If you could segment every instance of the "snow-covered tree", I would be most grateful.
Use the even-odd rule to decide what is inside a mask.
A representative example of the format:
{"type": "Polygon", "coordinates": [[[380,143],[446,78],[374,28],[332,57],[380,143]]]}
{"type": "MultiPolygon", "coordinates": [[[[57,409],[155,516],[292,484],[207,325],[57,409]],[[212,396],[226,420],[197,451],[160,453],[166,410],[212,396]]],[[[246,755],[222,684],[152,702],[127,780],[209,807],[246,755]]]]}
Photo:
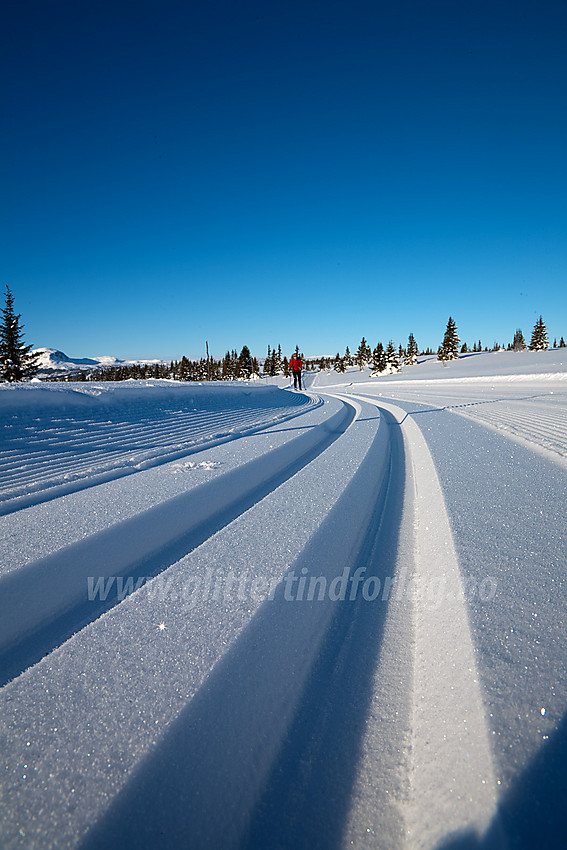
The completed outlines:
{"type": "Polygon", "coordinates": [[[548,336],[546,327],[541,315],[540,316],[533,329],[531,341],[529,347],[530,351],[543,351],[548,349],[548,336]]]}
{"type": "Polygon", "coordinates": [[[385,370],[387,364],[386,355],[382,343],[379,341],[373,352],[372,356],[371,367],[373,376],[380,374],[385,370]]]}
{"type": "Polygon", "coordinates": [[[390,340],[387,347],[386,352],[386,359],[388,368],[391,372],[395,372],[399,371],[399,358],[396,349],[392,340],[390,340]]]}
{"type": "Polygon", "coordinates": [[[2,320],[0,326],[0,381],[19,382],[33,377],[37,372],[39,367],[37,362],[36,355],[32,354],[32,345],[23,345],[23,327],[20,322],[21,314],[15,314],[12,294],[10,288],[6,284],[5,299],[5,306],[2,310],[2,320]]]}
{"type": "Polygon", "coordinates": [[[367,365],[371,358],[372,354],[371,350],[366,341],[364,336],[363,336],[358,348],[356,356],[356,361],[361,371],[365,365],[367,365]]]}
{"type": "Polygon", "coordinates": [[[248,346],[244,345],[242,348],[238,358],[237,367],[237,376],[248,379],[251,377],[253,370],[253,364],[251,354],[248,346]]]}
{"type": "Polygon", "coordinates": [[[443,342],[438,351],[438,360],[444,361],[458,359],[458,349],[460,344],[460,340],[457,334],[457,326],[450,315],[447,325],[444,337],[443,342]]]}
{"type": "Polygon", "coordinates": [[[409,334],[406,356],[404,361],[405,365],[414,365],[417,363],[418,347],[415,339],[413,333],[409,334]]]}
{"type": "Polygon", "coordinates": [[[344,358],[343,358],[338,351],[333,362],[333,366],[336,372],[341,374],[346,371],[346,367],[344,358]]]}
{"type": "Polygon", "coordinates": [[[512,345],[512,349],[515,351],[521,351],[525,349],[526,345],[522,330],[518,328],[515,333],[512,345]]]}

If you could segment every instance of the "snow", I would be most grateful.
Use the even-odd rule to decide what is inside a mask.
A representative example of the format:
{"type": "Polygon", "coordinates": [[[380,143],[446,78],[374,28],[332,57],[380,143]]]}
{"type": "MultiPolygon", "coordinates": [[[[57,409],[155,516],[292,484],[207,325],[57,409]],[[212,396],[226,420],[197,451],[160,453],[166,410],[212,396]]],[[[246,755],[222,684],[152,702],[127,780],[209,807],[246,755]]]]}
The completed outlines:
{"type": "Polygon", "coordinates": [[[0,386],[0,424],[4,435],[0,460],[0,576],[1,732],[4,749],[2,847],[171,847],[372,847],[376,848],[558,846],[564,833],[566,677],[564,665],[567,373],[559,351],[479,354],[443,365],[430,358],[395,375],[371,378],[368,371],[305,373],[306,393],[295,393],[273,381],[204,385],[160,381],[0,386]]]}
{"type": "Polygon", "coordinates": [[[146,360],[122,360],[112,355],[104,355],[93,357],[70,357],[60,350],[48,348],[37,348],[31,352],[36,355],[38,365],[40,369],[40,373],[48,377],[58,376],[81,371],[86,373],[94,370],[102,366],[121,366],[139,364],[154,364],[164,362],[156,359],[146,360]]]}

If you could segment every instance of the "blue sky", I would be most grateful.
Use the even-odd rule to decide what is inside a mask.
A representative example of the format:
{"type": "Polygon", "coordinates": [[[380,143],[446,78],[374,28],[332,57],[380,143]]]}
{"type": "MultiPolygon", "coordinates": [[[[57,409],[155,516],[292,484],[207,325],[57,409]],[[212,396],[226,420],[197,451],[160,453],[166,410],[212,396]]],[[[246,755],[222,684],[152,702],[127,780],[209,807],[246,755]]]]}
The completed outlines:
{"type": "Polygon", "coordinates": [[[567,336],[567,7],[564,0],[444,2],[335,0],[325,2],[120,0],[17,1],[3,12],[0,159],[2,194],[0,229],[1,282],[10,284],[28,343],[61,349],[71,356],[112,354],[124,358],[200,356],[207,340],[215,357],[246,344],[260,357],[268,344],[316,355],[356,348],[363,334],[373,347],[379,340],[405,344],[411,331],[422,348],[440,344],[449,314],[456,320],[462,341],[509,342],[518,326],[527,337],[541,312],[552,337],[567,336]]]}

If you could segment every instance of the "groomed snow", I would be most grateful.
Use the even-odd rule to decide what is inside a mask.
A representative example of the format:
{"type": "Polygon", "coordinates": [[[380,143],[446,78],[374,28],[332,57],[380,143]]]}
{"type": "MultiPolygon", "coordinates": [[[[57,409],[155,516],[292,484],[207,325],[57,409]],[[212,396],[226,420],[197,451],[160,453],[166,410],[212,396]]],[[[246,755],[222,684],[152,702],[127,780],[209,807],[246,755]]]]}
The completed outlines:
{"type": "Polygon", "coordinates": [[[371,378],[368,371],[305,373],[306,393],[295,393],[275,383],[192,385],[164,381],[0,386],[1,565],[0,582],[1,732],[6,761],[0,843],[7,848],[291,847],[464,848],[559,846],[564,834],[566,677],[564,664],[567,374],[561,351],[479,354],[443,366],[432,359],[391,376],[371,378]]]}

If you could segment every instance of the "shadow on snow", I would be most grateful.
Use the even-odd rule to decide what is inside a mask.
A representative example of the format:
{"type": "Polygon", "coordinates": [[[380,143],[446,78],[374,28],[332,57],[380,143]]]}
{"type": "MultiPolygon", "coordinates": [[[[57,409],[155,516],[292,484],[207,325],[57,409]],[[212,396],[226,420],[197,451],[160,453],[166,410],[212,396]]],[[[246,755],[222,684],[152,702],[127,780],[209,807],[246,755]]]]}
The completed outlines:
{"type": "MultiPolygon", "coordinates": [[[[129,781],[82,842],[82,849],[129,847],[144,848],[215,847],[284,848],[340,847],[360,753],[361,738],[373,693],[373,676],[381,646],[387,603],[360,600],[335,603],[319,640],[316,634],[311,645],[303,639],[313,606],[325,604],[317,601],[295,604],[283,601],[283,585],[274,602],[264,604],[248,626],[155,747],[138,765],[129,781]],[[302,682],[300,693],[288,699],[280,671],[288,683],[302,682]]],[[[371,575],[387,576],[397,550],[405,475],[401,430],[390,424],[390,468],[382,485],[352,567],[365,566],[371,575]]],[[[333,510],[299,557],[304,564],[316,556],[321,536],[333,533],[333,510]]],[[[356,474],[348,487],[357,487],[356,474]]]]}

